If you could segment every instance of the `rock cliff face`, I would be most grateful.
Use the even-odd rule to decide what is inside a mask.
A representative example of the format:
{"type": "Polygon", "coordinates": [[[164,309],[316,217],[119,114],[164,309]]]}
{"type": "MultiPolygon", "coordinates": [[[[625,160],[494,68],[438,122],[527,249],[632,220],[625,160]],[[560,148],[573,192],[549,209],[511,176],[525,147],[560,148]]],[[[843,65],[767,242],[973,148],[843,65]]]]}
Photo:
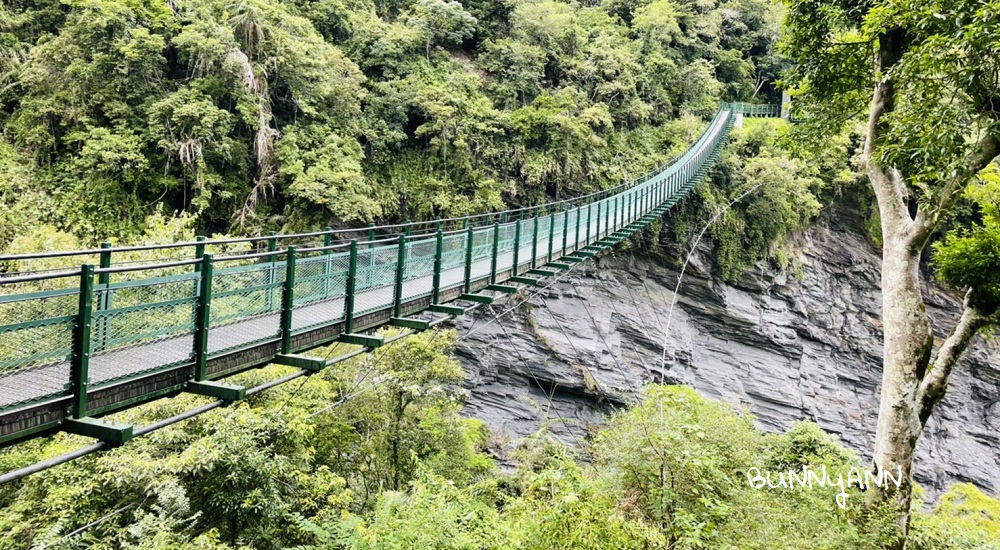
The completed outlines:
{"type": "MultiPolygon", "coordinates": [[[[703,246],[688,267],[672,316],[669,311],[679,272],[654,259],[618,252],[580,265],[498,323],[492,317],[522,300],[517,296],[460,321],[458,357],[466,368],[470,398],[465,412],[486,421],[496,432],[513,440],[534,432],[544,423],[564,440],[578,440],[647,380],[690,385],[704,395],[748,408],[765,431],[786,430],[795,420],[813,420],[869,460],[875,433],[880,388],[882,340],[880,320],[879,256],[842,213],[827,213],[805,236],[802,265],[796,277],[759,269],[734,286],[712,279],[709,249],[703,246]],[[670,327],[665,341],[663,326],[670,327]]],[[[954,373],[946,398],[937,409],[920,442],[915,478],[934,495],[953,482],[968,481],[988,490],[1000,490],[1000,347],[978,338],[954,373]]],[[[959,298],[932,286],[924,290],[928,308],[938,330],[949,330],[958,314],[959,298]]]]}

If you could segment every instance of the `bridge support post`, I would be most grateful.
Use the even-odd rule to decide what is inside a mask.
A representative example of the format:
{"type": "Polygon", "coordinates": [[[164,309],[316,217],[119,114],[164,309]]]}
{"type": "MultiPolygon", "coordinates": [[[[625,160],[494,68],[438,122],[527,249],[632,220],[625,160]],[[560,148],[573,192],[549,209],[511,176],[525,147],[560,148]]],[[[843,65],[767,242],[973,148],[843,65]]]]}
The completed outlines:
{"type": "MultiPolygon", "coordinates": [[[[597,203],[596,221],[595,236],[595,240],[599,240],[602,236],[601,231],[601,213],[603,201],[599,200],[597,203]]],[[[591,241],[588,236],[588,245],[591,241]]]]}
{"type": "Polygon", "coordinates": [[[195,365],[194,374],[194,381],[205,381],[207,376],[208,340],[211,323],[212,284],[214,272],[214,259],[212,254],[204,254],[200,264],[197,264],[200,269],[200,274],[196,316],[196,326],[194,344],[195,365]]]}
{"type": "Polygon", "coordinates": [[[563,228],[562,249],[561,256],[565,256],[567,254],[568,242],[568,236],[569,222],[568,224],[569,210],[565,206],[563,209],[564,213],[563,218],[563,228]]]}
{"type": "Polygon", "coordinates": [[[553,258],[553,246],[554,242],[555,222],[555,218],[554,213],[550,208],[550,226],[549,235],[548,252],[547,261],[551,262],[553,258]]]}
{"type": "Polygon", "coordinates": [[[531,265],[531,269],[537,269],[537,261],[538,251],[537,253],[538,243],[539,215],[540,211],[538,207],[535,207],[533,223],[532,250],[531,265]]]}
{"type": "Polygon", "coordinates": [[[615,207],[613,217],[613,225],[611,229],[611,233],[615,232],[620,228],[623,217],[623,203],[624,195],[619,195],[615,197],[614,202],[615,207]]]}
{"type": "Polygon", "coordinates": [[[577,220],[574,246],[574,252],[580,248],[580,238],[583,224],[586,223],[589,229],[589,207],[584,209],[585,202],[584,198],[579,200],[577,210],[577,220]]]}
{"type": "Polygon", "coordinates": [[[519,273],[521,233],[522,219],[522,215],[519,216],[515,223],[515,231],[512,264],[512,277],[517,277],[519,273]]]}
{"type": "MultiPolygon", "coordinates": [[[[204,257],[206,248],[206,237],[200,235],[196,237],[195,251],[194,254],[195,259],[201,259],[204,257]]],[[[195,264],[194,268],[197,273],[201,268],[201,264],[195,264]]]]}
{"type": "Polygon", "coordinates": [[[89,363],[91,347],[91,339],[93,304],[94,265],[82,265],[79,288],[78,310],[73,342],[73,351],[71,359],[71,390],[72,400],[70,412],[73,418],[78,419],[86,416],[89,379],[89,363]]]}
{"type": "MultiPolygon", "coordinates": [[[[103,272],[98,275],[97,287],[101,290],[98,301],[96,305],[98,311],[109,311],[113,306],[113,296],[111,291],[108,287],[110,280],[110,274],[103,272]]],[[[100,350],[106,348],[108,333],[110,329],[110,320],[104,317],[97,327],[97,338],[98,346],[95,347],[100,350]]],[[[112,254],[111,249],[113,245],[109,242],[102,242],[100,246],[101,250],[99,262],[100,268],[106,269],[111,267],[112,259],[112,254]]]]}
{"type": "Polygon", "coordinates": [[[71,358],[70,381],[71,393],[70,418],[63,420],[61,428],[67,432],[94,438],[113,444],[121,444],[132,439],[132,425],[110,423],[87,417],[89,377],[89,362],[91,351],[91,341],[94,285],[94,265],[81,265],[77,320],[73,336],[73,350],[71,358]]]}
{"type": "Polygon", "coordinates": [[[491,262],[490,285],[496,285],[497,268],[499,249],[499,223],[494,222],[493,231],[492,253],[491,262]]]}
{"type": "Polygon", "coordinates": [[[282,300],[281,323],[281,354],[289,354],[291,350],[292,322],[294,303],[295,270],[296,266],[296,248],[290,245],[286,250],[286,269],[282,300]]]}
{"type": "Polygon", "coordinates": [[[403,280],[405,276],[405,265],[407,257],[406,245],[407,237],[405,233],[399,235],[398,240],[398,248],[394,288],[393,317],[397,318],[402,317],[403,280]]]}
{"type": "Polygon", "coordinates": [[[440,286],[442,264],[443,246],[443,233],[439,224],[436,231],[436,244],[433,268],[432,289],[432,294],[431,305],[440,303],[440,286]]]}
{"type": "MultiPolygon", "coordinates": [[[[465,269],[464,293],[467,294],[471,293],[471,279],[474,235],[474,231],[472,227],[467,227],[465,269]]],[[[466,218],[466,224],[468,221],[466,218]]]]}
{"type": "Polygon", "coordinates": [[[358,257],[358,243],[356,239],[351,239],[349,249],[349,261],[345,292],[344,310],[345,320],[345,327],[344,332],[350,334],[354,332],[354,313],[355,299],[356,281],[358,257]]]}
{"type": "MultiPolygon", "coordinates": [[[[588,198],[587,211],[587,221],[585,237],[586,244],[589,244],[591,239],[591,230],[593,210],[593,205],[592,201],[588,198]]],[[[579,237],[578,242],[579,244],[579,237]]]]}

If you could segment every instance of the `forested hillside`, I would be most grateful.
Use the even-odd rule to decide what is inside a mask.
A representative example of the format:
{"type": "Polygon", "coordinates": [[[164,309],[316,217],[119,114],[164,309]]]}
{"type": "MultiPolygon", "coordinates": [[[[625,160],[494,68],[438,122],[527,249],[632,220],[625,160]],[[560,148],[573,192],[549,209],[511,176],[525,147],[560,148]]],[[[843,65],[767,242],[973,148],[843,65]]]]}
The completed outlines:
{"type": "Polygon", "coordinates": [[[779,61],[771,51],[779,31],[781,6],[764,0],[611,0],[602,3],[508,0],[350,0],[12,0],[0,8],[0,248],[22,235],[31,243],[43,222],[91,244],[104,239],[131,241],[143,232],[151,212],[187,212],[196,231],[250,234],[461,215],[564,198],[616,184],[670,158],[693,140],[720,100],[773,100],[779,61]]]}

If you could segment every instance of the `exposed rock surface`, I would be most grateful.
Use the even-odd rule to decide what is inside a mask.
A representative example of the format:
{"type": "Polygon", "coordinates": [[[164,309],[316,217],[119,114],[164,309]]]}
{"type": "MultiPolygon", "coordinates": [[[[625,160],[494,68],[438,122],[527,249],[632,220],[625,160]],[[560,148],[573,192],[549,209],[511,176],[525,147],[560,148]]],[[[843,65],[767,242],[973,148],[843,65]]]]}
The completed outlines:
{"type": "MultiPolygon", "coordinates": [[[[796,419],[812,420],[869,459],[874,440],[881,378],[880,255],[838,214],[828,214],[806,234],[800,277],[759,270],[733,286],[712,279],[708,249],[704,245],[688,267],[672,317],[668,314],[679,272],[655,260],[618,252],[580,265],[497,324],[489,310],[459,322],[460,345],[457,353],[467,372],[470,397],[466,412],[487,422],[495,431],[514,439],[533,433],[544,423],[567,441],[583,437],[643,382],[651,380],[690,385],[704,395],[749,408],[765,431],[786,430],[796,419]],[[669,322],[665,369],[659,368],[664,354],[663,326],[669,322]]],[[[968,481],[988,490],[1000,490],[1000,347],[978,338],[954,373],[946,398],[937,409],[920,442],[916,478],[934,495],[953,482],[968,481]]],[[[957,317],[960,300],[933,285],[925,290],[926,303],[938,330],[948,330],[957,317]]],[[[520,296],[491,305],[493,314],[504,311],[521,300],[520,296]]]]}

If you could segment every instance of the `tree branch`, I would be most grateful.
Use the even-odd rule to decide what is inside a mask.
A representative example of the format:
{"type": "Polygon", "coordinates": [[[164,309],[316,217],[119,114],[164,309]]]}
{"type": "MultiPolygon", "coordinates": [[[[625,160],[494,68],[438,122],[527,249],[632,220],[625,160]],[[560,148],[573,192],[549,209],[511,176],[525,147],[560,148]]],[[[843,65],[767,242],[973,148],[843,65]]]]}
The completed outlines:
{"type": "Polygon", "coordinates": [[[991,163],[1000,153],[1000,141],[992,134],[988,134],[980,139],[973,150],[963,159],[959,171],[947,181],[941,190],[937,204],[933,206],[921,205],[918,210],[910,243],[922,249],[926,242],[940,225],[943,215],[949,211],[959,199],[964,191],[970,179],[991,163]]]}
{"type": "Polygon", "coordinates": [[[948,378],[954,366],[964,352],[979,329],[992,324],[1000,323],[1000,311],[989,316],[984,315],[970,304],[971,290],[966,293],[962,315],[958,322],[939,350],[932,367],[920,383],[917,393],[917,401],[921,424],[926,423],[934,407],[944,396],[947,388],[948,378]]]}
{"type": "Polygon", "coordinates": [[[888,239],[892,234],[885,231],[890,228],[905,227],[910,221],[905,202],[905,187],[902,183],[902,177],[896,169],[888,170],[879,165],[875,158],[877,143],[881,140],[882,120],[884,115],[892,111],[894,107],[894,85],[888,73],[892,66],[899,61],[906,46],[906,36],[901,29],[893,29],[879,36],[878,55],[875,68],[877,82],[873,92],[867,129],[867,133],[862,156],[871,185],[876,195],[883,224],[883,235],[888,239]]]}

